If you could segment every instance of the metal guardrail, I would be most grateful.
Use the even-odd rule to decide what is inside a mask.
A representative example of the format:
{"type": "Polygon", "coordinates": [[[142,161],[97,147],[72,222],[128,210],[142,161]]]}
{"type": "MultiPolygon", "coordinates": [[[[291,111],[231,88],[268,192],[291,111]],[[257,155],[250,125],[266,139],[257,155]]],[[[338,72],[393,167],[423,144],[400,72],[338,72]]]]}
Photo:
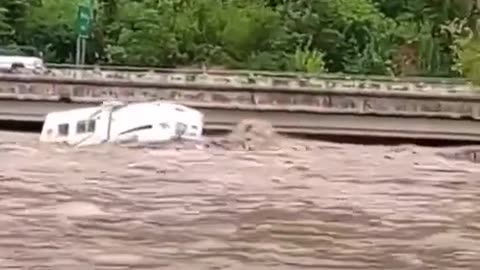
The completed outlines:
{"type": "Polygon", "coordinates": [[[46,65],[48,69],[83,70],[97,70],[122,72],[143,73],[148,72],[169,74],[180,73],[193,75],[204,74],[223,76],[259,76],[277,78],[313,78],[335,80],[365,80],[383,82],[401,82],[418,83],[441,84],[466,84],[469,82],[462,78],[428,77],[398,77],[374,75],[341,74],[329,73],[321,74],[294,72],[281,72],[250,70],[230,70],[212,69],[190,68],[166,68],[148,67],[126,66],[100,65],[79,65],[67,64],[47,63],[46,65]]]}

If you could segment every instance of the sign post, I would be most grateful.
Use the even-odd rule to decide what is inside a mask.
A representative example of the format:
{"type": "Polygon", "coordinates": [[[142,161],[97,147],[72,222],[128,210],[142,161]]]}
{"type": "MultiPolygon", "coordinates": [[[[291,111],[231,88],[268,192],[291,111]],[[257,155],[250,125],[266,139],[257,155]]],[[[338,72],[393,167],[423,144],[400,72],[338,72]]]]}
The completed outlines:
{"type": "Polygon", "coordinates": [[[93,15],[92,6],[89,7],[81,5],[78,8],[75,28],[77,36],[76,49],[76,65],[80,65],[85,63],[86,47],[87,44],[86,41],[89,37],[91,32],[93,15]]]}

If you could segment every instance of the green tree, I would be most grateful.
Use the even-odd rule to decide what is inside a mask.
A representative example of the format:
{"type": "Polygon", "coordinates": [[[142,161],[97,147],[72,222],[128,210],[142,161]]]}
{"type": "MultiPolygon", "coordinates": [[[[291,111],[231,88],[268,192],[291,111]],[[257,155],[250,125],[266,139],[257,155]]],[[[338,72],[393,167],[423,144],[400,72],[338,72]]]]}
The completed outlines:
{"type": "Polygon", "coordinates": [[[40,50],[44,52],[45,59],[49,62],[72,62],[74,58],[75,46],[74,22],[76,17],[78,4],[83,2],[80,0],[42,0],[41,4],[33,6],[28,10],[25,22],[25,26],[22,42],[36,47],[40,50]]]}
{"type": "MultiPolygon", "coordinates": [[[[95,0],[96,16],[92,35],[89,40],[87,62],[92,63],[99,57],[101,63],[125,65],[149,65],[169,67],[206,65],[227,68],[282,70],[313,72],[335,72],[367,74],[434,76],[454,76],[463,75],[477,82],[479,36],[479,2],[475,0],[405,0],[401,1],[385,0],[95,0]]],[[[1,0],[0,5],[0,46],[34,46],[43,52],[47,62],[73,62],[76,37],[74,25],[78,4],[91,0],[1,0]]]]}

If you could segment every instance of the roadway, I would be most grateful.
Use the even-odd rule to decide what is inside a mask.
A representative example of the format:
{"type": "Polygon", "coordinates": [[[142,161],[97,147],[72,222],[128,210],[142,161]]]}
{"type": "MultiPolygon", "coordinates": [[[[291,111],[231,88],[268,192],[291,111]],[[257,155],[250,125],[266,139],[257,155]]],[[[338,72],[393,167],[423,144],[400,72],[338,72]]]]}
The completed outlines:
{"type": "MultiPolygon", "coordinates": [[[[351,136],[397,138],[447,140],[480,142],[480,125],[477,121],[458,119],[424,118],[414,117],[395,117],[364,115],[332,114],[304,113],[295,112],[239,110],[225,109],[201,109],[205,116],[205,129],[210,130],[229,130],[242,119],[262,119],[271,122],[278,132],[293,134],[339,136],[351,136]]],[[[46,114],[50,112],[92,106],[88,104],[52,102],[17,101],[0,100],[0,121],[37,122],[42,123],[46,114]]]]}

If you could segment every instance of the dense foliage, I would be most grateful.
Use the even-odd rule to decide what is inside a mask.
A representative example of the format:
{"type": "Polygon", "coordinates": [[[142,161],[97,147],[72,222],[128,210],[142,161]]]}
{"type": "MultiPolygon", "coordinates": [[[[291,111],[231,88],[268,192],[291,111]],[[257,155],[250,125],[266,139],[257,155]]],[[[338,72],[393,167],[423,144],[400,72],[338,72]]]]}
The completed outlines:
{"type": "MultiPolygon", "coordinates": [[[[477,0],[96,0],[95,5],[95,19],[91,37],[88,42],[87,61],[113,64],[159,66],[170,67],[202,65],[230,68],[355,73],[368,74],[442,76],[452,76],[463,73],[472,78],[480,78],[480,40],[477,34],[477,21],[478,13],[477,0]]],[[[74,29],[77,6],[85,0],[0,0],[0,44],[7,46],[15,45],[30,46],[42,51],[47,62],[74,62],[76,36],[74,29]]]]}

